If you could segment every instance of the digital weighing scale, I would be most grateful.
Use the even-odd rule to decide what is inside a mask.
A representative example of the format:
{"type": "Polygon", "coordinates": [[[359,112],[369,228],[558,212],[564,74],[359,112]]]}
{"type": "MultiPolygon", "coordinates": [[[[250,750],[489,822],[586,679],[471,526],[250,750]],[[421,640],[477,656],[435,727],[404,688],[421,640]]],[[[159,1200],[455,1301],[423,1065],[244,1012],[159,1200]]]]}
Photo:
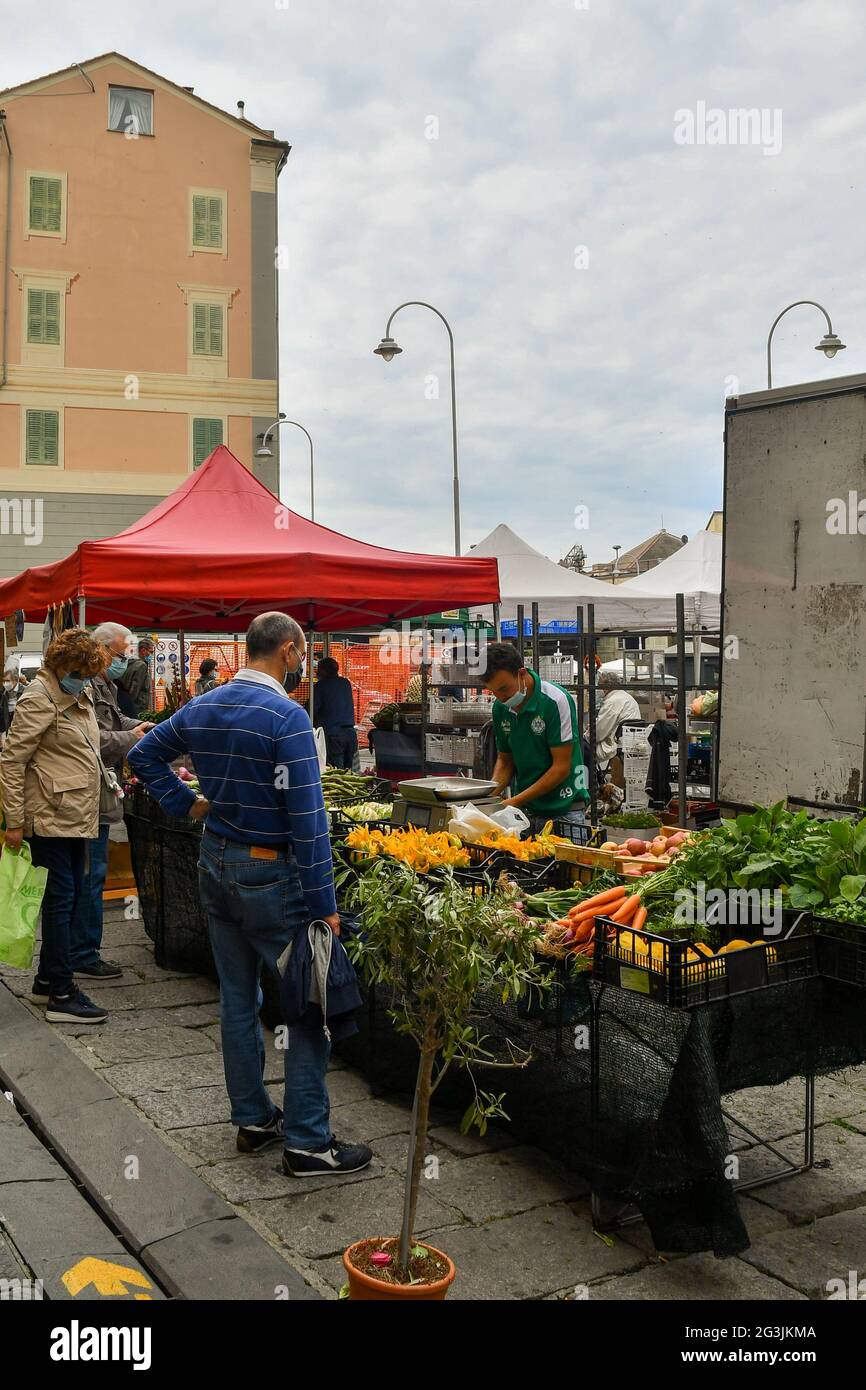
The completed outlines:
{"type": "Polygon", "coordinates": [[[450,821],[459,807],[469,802],[488,814],[501,808],[501,799],[490,795],[497,785],[489,780],[444,776],[413,779],[398,784],[398,794],[393,803],[391,823],[396,826],[412,824],[434,832],[447,830],[450,821]]]}

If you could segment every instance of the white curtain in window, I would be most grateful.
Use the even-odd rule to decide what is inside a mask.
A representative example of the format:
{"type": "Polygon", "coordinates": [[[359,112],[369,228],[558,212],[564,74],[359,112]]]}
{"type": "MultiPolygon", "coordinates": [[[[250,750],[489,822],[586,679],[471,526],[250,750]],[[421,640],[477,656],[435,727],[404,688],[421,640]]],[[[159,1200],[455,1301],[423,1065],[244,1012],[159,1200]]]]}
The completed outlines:
{"type": "Polygon", "coordinates": [[[110,93],[109,123],[111,129],[137,134],[152,135],[152,97],[150,93],[121,88],[111,88],[110,93]]]}

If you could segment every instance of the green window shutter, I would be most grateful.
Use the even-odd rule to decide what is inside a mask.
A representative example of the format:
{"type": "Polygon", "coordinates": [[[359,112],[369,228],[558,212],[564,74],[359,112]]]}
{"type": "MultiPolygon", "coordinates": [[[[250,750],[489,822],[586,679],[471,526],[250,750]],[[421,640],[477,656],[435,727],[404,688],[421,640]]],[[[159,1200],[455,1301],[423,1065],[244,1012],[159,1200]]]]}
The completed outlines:
{"type": "Polygon", "coordinates": [[[54,411],[35,411],[27,410],[26,415],[26,463],[36,465],[57,465],[59,461],[59,413],[54,411]]]}
{"type": "Polygon", "coordinates": [[[58,291],[29,288],[28,293],[27,324],[27,342],[34,343],[60,345],[60,295],[58,291]]]}
{"type": "Polygon", "coordinates": [[[27,294],[27,342],[32,343],[38,343],[45,341],[43,337],[45,314],[45,290],[29,288],[27,294]]]}
{"type": "Polygon", "coordinates": [[[208,305],[196,302],[193,306],[193,353],[206,355],[208,351],[208,305]]]}
{"type": "Polygon", "coordinates": [[[219,304],[205,303],[194,303],[193,308],[193,354],[221,357],[223,353],[223,306],[219,304]]]}
{"type": "Polygon", "coordinates": [[[210,249],[223,249],[223,204],[221,198],[198,194],[193,196],[193,246],[210,249]]]}
{"type": "Polygon", "coordinates": [[[60,232],[62,212],[62,180],[35,176],[30,177],[30,202],[29,227],[31,231],[60,232]]]}
{"type": "Polygon", "coordinates": [[[208,306],[210,312],[209,319],[209,353],[213,356],[223,356],[223,309],[221,305],[212,304],[208,306]]]}
{"type": "Polygon", "coordinates": [[[219,419],[195,418],[193,422],[193,467],[198,468],[214,449],[223,442],[223,422],[219,419]]]}
{"type": "Polygon", "coordinates": [[[223,245],[223,208],[222,199],[217,197],[211,197],[207,199],[208,205],[207,230],[207,246],[216,249],[221,249],[223,245]]]}

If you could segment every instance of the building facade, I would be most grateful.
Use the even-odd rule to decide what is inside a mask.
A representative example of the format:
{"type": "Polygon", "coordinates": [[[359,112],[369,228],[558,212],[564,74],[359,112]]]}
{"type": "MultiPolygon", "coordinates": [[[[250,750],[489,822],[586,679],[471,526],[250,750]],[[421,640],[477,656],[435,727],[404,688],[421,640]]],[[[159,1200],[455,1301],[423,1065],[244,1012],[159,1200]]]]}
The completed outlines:
{"type": "Polygon", "coordinates": [[[256,460],[257,438],[278,414],[277,180],[290,146],[240,116],[227,113],[123,56],[114,52],[0,93],[0,257],[2,261],[0,359],[0,577],[62,557],[84,539],[114,534],[136,520],[185,479],[218,443],[225,443],[273,492],[278,492],[278,439],[272,442],[273,459],[256,460]]]}

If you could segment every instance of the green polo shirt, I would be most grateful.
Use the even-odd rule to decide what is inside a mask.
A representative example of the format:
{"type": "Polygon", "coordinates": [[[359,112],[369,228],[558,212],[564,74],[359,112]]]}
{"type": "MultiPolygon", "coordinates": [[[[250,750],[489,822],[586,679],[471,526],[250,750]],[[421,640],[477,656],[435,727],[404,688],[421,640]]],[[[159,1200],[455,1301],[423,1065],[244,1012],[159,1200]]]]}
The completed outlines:
{"type": "Polygon", "coordinates": [[[575,705],[572,696],[558,685],[541,679],[535,671],[529,671],[534,679],[533,694],[517,712],[497,700],[493,704],[492,717],[497,747],[500,752],[510,753],[515,764],[514,795],[530,786],[548,771],[553,763],[550,748],[570,743],[572,747],[570,770],[565,782],[542,797],[524,804],[523,809],[530,814],[554,816],[589,801],[588,784],[575,705]]]}

